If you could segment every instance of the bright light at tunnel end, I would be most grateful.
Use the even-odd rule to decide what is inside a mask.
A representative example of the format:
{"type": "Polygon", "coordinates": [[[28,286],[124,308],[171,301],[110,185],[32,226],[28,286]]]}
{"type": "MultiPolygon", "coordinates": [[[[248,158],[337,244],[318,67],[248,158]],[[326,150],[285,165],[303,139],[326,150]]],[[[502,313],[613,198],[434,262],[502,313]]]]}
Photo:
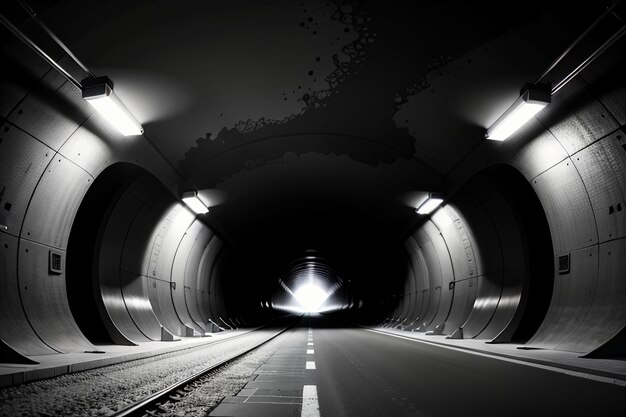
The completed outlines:
{"type": "Polygon", "coordinates": [[[316,313],[320,312],[324,303],[330,295],[319,287],[313,284],[305,284],[296,290],[293,295],[296,300],[302,307],[303,313],[316,313]]]}

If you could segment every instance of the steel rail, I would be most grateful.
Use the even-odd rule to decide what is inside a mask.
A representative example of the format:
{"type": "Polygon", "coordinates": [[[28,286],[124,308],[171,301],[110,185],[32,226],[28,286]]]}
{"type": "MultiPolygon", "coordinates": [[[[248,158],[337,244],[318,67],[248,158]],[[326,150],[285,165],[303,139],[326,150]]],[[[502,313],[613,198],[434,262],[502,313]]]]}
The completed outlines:
{"type": "Polygon", "coordinates": [[[161,390],[127,406],[116,412],[112,417],[125,417],[151,415],[155,415],[160,405],[170,402],[182,399],[179,391],[184,392],[184,388],[233,362],[234,361],[246,355],[272,340],[288,330],[292,326],[287,326],[270,337],[254,345],[245,351],[212,365],[161,390]]]}

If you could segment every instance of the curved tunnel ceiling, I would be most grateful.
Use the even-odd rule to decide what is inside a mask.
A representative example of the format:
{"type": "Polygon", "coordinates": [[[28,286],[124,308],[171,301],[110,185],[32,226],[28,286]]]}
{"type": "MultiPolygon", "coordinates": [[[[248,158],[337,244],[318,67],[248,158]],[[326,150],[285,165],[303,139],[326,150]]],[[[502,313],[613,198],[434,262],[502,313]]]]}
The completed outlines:
{"type": "Polygon", "coordinates": [[[418,192],[447,190],[447,176],[483,140],[484,130],[503,110],[493,108],[494,99],[514,99],[523,83],[534,79],[585,25],[590,5],[571,11],[567,19],[558,19],[560,11],[555,7],[536,17],[527,16],[532,5],[450,2],[406,2],[276,1],[190,2],[38,2],[32,4],[43,21],[97,74],[113,78],[116,91],[145,127],[146,135],[189,180],[189,185],[219,197],[205,221],[249,261],[239,268],[254,272],[249,285],[260,288],[305,250],[322,250],[334,261],[340,273],[361,282],[363,293],[376,293],[370,284],[388,274],[402,280],[402,272],[384,271],[390,265],[403,265],[398,248],[417,221],[410,199],[418,192]]]}

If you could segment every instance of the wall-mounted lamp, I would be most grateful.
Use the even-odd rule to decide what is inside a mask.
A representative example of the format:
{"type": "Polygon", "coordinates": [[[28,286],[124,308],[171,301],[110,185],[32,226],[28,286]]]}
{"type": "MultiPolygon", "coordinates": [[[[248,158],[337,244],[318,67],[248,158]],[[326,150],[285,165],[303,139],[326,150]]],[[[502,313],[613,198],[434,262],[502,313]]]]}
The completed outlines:
{"type": "Polygon", "coordinates": [[[98,77],[86,79],[82,81],[82,97],[88,102],[111,124],[124,136],[137,135],[141,135],[144,131],[141,125],[117,96],[113,90],[113,82],[107,77],[98,77]]]}
{"type": "Polygon", "coordinates": [[[615,13],[614,9],[621,1],[615,0],[586,30],[565,49],[539,77],[536,81],[523,91],[521,95],[493,125],[489,127],[485,135],[486,139],[501,141],[505,140],[522,126],[542,109],[550,103],[550,97],[556,93],[622,37],[626,32],[626,27],[623,23],[623,19],[615,13]],[[575,68],[552,87],[540,84],[545,78],[604,18],[613,15],[620,23],[620,28],[575,68]]]}
{"type": "Polygon", "coordinates": [[[141,125],[135,118],[113,91],[113,82],[107,77],[96,77],[61,41],[54,33],[38,19],[36,13],[23,1],[19,3],[26,11],[65,53],[74,60],[76,64],[84,70],[90,77],[80,82],[34,42],[7,19],[4,15],[0,14],[0,23],[46,61],[69,81],[82,91],[82,97],[87,101],[110,123],[124,136],[141,135],[144,131],[141,125]]]}
{"type": "Polygon", "coordinates": [[[488,128],[485,138],[491,140],[502,141],[506,139],[527,122],[541,110],[551,102],[550,92],[543,89],[535,88],[531,87],[524,90],[517,100],[488,128]]]}
{"type": "Polygon", "coordinates": [[[193,211],[198,214],[204,214],[209,211],[208,207],[202,202],[198,196],[197,191],[183,192],[182,198],[183,202],[193,211]]]}
{"type": "Polygon", "coordinates": [[[429,214],[441,205],[445,198],[445,195],[438,193],[428,193],[428,196],[425,201],[420,204],[415,210],[417,214],[429,214]]]}

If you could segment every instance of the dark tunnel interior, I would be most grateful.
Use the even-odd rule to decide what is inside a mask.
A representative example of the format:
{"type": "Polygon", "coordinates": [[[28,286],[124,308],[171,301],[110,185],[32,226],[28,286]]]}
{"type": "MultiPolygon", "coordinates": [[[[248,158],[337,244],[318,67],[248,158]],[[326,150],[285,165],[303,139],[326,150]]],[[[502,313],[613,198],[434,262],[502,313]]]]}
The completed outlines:
{"type": "Polygon", "coordinates": [[[624,2],[520,2],[285,0],[211,2],[7,0],[0,5],[0,285],[0,363],[23,364],[48,355],[102,352],[109,346],[136,348],[266,326],[292,313],[330,331],[338,327],[355,336],[363,325],[409,335],[504,346],[514,352],[556,352],[578,358],[624,360],[626,319],[626,104],[624,2]],[[541,107],[505,141],[489,140],[490,130],[513,105],[530,103],[530,91],[545,98],[529,104],[541,107]],[[99,112],[94,86],[107,98],[123,104],[135,133],[123,134],[99,112]],[[431,212],[419,211],[439,197],[431,212]]]}

